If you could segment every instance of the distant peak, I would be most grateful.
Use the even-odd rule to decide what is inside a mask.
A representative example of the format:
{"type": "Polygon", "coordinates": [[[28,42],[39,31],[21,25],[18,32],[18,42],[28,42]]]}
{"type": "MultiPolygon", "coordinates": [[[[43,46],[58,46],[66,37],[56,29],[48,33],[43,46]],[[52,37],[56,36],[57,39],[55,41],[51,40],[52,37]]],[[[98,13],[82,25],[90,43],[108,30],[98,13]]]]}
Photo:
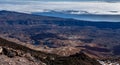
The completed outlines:
{"type": "Polygon", "coordinates": [[[0,13],[12,13],[13,11],[1,10],[0,13]]]}
{"type": "Polygon", "coordinates": [[[9,12],[11,11],[4,10],[0,10],[0,12],[9,12]]]}

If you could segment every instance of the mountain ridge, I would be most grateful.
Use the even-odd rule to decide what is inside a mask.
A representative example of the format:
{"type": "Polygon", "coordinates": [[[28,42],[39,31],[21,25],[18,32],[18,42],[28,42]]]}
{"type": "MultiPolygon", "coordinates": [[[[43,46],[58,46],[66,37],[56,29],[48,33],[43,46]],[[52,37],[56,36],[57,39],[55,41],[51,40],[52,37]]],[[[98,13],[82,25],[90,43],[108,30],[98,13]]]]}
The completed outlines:
{"type": "MultiPolygon", "coordinates": [[[[97,22],[87,21],[81,20],[69,19],[61,18],[46,16],[34,15],[21,13],[9,11],[2,10],[4,11],[0,11],[1,15],[2,14],[4,15],[0,16],[3,20],[2,21],[6,20],[5,19],[4,17],[7,17],[6,21],[8,18],[8,23],[11,24],[12,24],[13,21],[15,24],[14,20],[15,22],[15,17],[17,19],[16,17],[20,17],[18,19],[16,22],[18,22],[18,24],[22,24],[23,21],[23,25],[25,22],[25,24],[29,24],[30,20],[32,20],[32,16],[33,17],[36,19],[33,19],[33,21],[38,22],[46,23],[51,24],[64,25],[68,26],[72,25],[75,26],[73,25],[78,26],[95,26],[99,28],[103,28],[101,27],[108,28],[120,28],[120,22],[97,22]],[[48,22],[47,21],[47,20],[52,20],[48,22]],[[10,17],[14,18],[12,19],[8,17],[10,17]],[[22,18],[24,17],[24,21],[22,18]],[[24,15],[26,16],[22,16],[23,15],[24,15]],[[19,22],[22,21],[21,23],[19,22]],[[27,20],[28,18],[28,22],[27,20]],[[9,15],[10,14],[12,15],[9,15]],[[17,16],[14,16],[15,15],[17,16]],[[56,21],[58,22],[55,22],[56,21]]],[[[3,24],[1,21],[0,23],[3,24]]]]}

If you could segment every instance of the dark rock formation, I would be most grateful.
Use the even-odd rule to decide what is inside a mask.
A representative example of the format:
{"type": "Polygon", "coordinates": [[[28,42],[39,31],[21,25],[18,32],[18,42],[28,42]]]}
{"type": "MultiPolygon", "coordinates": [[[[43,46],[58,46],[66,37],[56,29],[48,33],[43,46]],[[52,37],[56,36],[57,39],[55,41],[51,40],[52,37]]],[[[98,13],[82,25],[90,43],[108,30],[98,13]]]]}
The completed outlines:
{"type": "MultiPolygon", "coordinates": [[[[3,55],[5,55],[11,58],[11,59],[15,58],[19,58],[23,57],[21,58],[26,58],[28,63],[30,62],[37,63],[39,64],[37,65],[45,65],[43,64],[50,65],[100,65],[95,59],[91,59],[91,58],[82,53],[77,54],[65,57],[64,56],[60,56],[52,54],[45,53],[40,51],[37,51],[21,45],[19,44],[14,43],[3,39],[1,37],[0,39],[0,45],[3,49],[2,51],[2,55],[0,55],[0,57],[3,55]],[[41,61],[42,63],[42,64],[40,63],[41,61]]],[[[24,60],[20,60],[20,59],[18,60],[22,62],[24,60]]],[[[31,64],[34,65],[36,64],[31,64]]],[[[0,61],[2,61],[1,59],[0,61]]],[[[26,61],[25,59],[24,61],[26,61]]],[[[16,61],[17,63],[17,60],[16,61]]]]}

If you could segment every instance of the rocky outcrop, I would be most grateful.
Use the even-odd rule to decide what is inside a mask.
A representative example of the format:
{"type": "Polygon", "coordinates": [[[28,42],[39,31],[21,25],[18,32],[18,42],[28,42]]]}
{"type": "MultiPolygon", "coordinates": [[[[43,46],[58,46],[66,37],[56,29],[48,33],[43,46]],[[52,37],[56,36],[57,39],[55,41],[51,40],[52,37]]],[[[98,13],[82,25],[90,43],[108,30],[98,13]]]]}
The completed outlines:
{"type": "Polygon", "coordinates": [[[1,61],[0,59],[0,64],[7,65],[100,65],[99,62],[96,61],[96,60],[89,57],[82,53],[80,53],[72,55],[66,57],[64,56],[60,56],[53,54],[46,53],[39,51],[34,50],[19,44],[14,43],[0,38],[1,53],[0,57],[1,61]],[[4,63],[6,64],[3,64],[4,63]]]}
{"type": "Polygon", "coordinates": [[[0,55],[2,53],[3,49],[4,48],[0,47],[0,55]]]}

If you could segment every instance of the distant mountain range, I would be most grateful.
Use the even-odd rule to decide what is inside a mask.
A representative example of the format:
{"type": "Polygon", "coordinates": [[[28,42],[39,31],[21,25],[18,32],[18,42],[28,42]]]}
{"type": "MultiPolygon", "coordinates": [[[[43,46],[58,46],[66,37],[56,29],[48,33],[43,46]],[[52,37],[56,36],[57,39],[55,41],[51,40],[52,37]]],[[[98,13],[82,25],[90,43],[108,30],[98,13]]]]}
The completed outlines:
{"type": "Polygon", "coordinates": [[[59,11],[51,10],[46,10],[42,12],[32,12],[32,14],[39,15],[49,16],[58,17],[67,18],[71,18],[75,19],[80,20],[95,21],[99,21],[100,23],[100,21],[113,22],[120,22],[120,15],[116,14],[119,12],[117,11],[110,11],[105,13],[107,14],[100,14],[100,12],[91,12],[85,11],[71,10],[67,10],[63,11],[65,10],[60,11],[58,10],[59,11]],[[112,13],[113,14],[108,14],[108,13],[112,13]]]}

